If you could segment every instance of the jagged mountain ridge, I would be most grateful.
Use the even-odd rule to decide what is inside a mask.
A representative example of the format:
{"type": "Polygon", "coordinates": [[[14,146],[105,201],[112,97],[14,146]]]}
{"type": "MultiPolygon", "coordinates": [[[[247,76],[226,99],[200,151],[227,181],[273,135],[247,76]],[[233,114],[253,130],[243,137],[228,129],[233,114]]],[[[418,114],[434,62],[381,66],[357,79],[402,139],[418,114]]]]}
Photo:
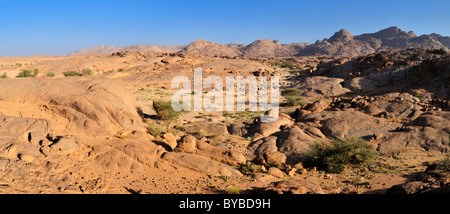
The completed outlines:
{"type": "Polygon", "coordinates": [[[397,27],[390,27],[374,33],[368,33],[354,36],[345,29],[336,32],[332,37],[319,40],[315,44],[303,43],[281,44],[275,40],[263,39],[257,40],[248,45],[244,44],[219,44],[209,41],[201,39],[195,41],[188,45],[168,45],[164,46],[140,45],[125,47],[100,46],[79,50],[70,55],[100,53],[108,53],[118,51],[141,51],[157,53],[166,52],[172,53],[176,52],[194,54],[199,54],[207,56],[258,58],[288,57],[297,56],[357,56],[364,55],[386,50],[415,48],[432,49],[446,49],[450,48],[450,37],[434,33],[417,36],[413,31],[406,32],[397,27]]]}
{"type": "MultiPolygon", "coordinates": [[[[356,36],[352,35],[344,29],[336,33],[328,39],[325,39],[309,46],[299,52],[298,55],[303,56],[338,55],[339,56],[356,56],[369,54],[385,50],[398,49],[418,48],[429,49],[435,49],[450,48],[450,47],[441,43],[435,35],[424,35],[418,36],[412,31],[406,32],[396,27],[392,27],[373,33],[369,33],[356,36]]],[[[441,37],[442,41],[450,37],[441,37]]]]}
{"type": "Polygon", "coordinates": [[[139,51],[157,53],[175,53],[181,51],[184,47],[185,49],[186,45],[143,45],[123,46],[107,46],[101,45],[97,46],[78,50],[68,55],[72,56],[84,54],[105,54],[120,51],[139,51]]]}

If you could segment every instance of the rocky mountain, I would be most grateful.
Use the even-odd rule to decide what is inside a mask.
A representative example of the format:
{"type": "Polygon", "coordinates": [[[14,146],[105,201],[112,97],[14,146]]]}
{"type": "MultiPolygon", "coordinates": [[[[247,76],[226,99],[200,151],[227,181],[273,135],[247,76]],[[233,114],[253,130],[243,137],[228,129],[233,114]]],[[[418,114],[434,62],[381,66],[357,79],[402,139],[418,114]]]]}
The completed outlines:
{"type": "Polygon", "coordinates": [[[99,45],[99,46],[92,47],[84,49],[80,49],[68,55],[71,56],[72,56],[84,54],[100,54],[113,52],[118,51],[122,48],[120,47],[119,47],[99,45]]]}
{"type": "Polygon", "coordinates": [[[187,46],[183,45],[158,45],[160,46],[154,45],[145,45],[123,46],[108,46],[100,45],[94,47],[83,49],[78,50],[68,55],[71,56],[85,54],[106,54],[114,52],[123,51],[138,51],[156,53],[175,53],[180,51],[187,46]]]}
{"type": "Polygon", "coordinates": [[[367,39],[367,41],[363,41],[355,39],[347,30],[343,29],[336,33],[331,37],[322,41],[317,41],[316,43],[306,47],[298,52],[297,55],[305,56],[326,55],[362,55],[371,53],[376,52],[376,49],[372,47],[377,45],[381,42],[371,39],[367,39]]]}
{"type": "Polygon", "coordinates": [[[298,51],[302,49],[308,45],[308,43],[280,44],[277,40],[261,39],[262,40],[257,40],[252,43],[248,45],[244,44],[217,44],[210,41],[203,40],[199,40],[195,41],[189,45],[183,50],[180,52],[184,53],[197,54],[201,54],[207,56],[220,56],[235,57],[260,58],[286,57],[293,56],[298,53],[298,51]]]}
{"type": "Polygon", "coordinates": [[[429,35],[434,37],[440,42],[447,47],[450,48],[450,37],[446,37],[439,34],[434,33],[429,35]]]}
{"type": "Polygon", "coordinates": [[[229,45],[217,44],[210,41],[203,40],[201,39],[202,40],[197,40],[193,42],[181,51],[182,53],[199,54],[207,56],[227,56],[232,57],[241,55],[240,54],[240,53],[236,47],[239,47],[239,45],[233,46],[234,45],[229,45]]]}
{"type": "MultiPolygon", "coordinates": [[[[412,31],[406,32],[396,27],[391,27],[374,33],[370,33],[354,36],[344,29],[336,33],[328,39],[325,39],[307,47],[299,52],[298,55],[304,56],[325,55],[352,56],[356,56],[368,54],[385,50],[398,49],[418,48],[429,49],[435,49],[450,48],[450,46],[445,45],[438,40],[436,36],[430,35],[424,35],[418,36],[412,31]]],[[[441,37],[442,42],[450,37],[441,37]]]]}
{"type": "Polygon", "coordinates": [[[193,42],[187,46],[181,45],[164,45],[160,46],[148,45],[140,45],[124,47],[100,46],[84,49],[76,51],[69,55],[90,54],[109,53],[117,51],[124,51],[128,50],[158,53],[164,52],[171,53],[178,52],[182,53],[199,54],[207,56],[222,56],[233,57],[256,58],[290,57],[295,56],[357,56],[364,55],[386,50],[415,48],[430,49],[442,49],[450,48],[450,37],[434,33],[417,36],[413,31],[406,32],[397,27],[390,27],[374,33],[369,33],[358,35],[353,35],[344,29],[337,32],[329,38],[319,40],[313,44],[303,43],[281,44],[276,40],[263,39],[257,40],[249,44],[219,44],[201,39],[193,42]]]}
{"type": "Polygon", "coordinates": [[[450,48],[450,37],[446,37],[438,34],[434,34],[417,36],[413,31],[406,32],[397,27],[390,27],[374,33],[363,34],[355,36],[344,29],[337,32],[332,36],[323,40],[319,40],[313,44],[304,43],[282,44],[275,40],[264,39],[255,41],[248,45],[237,44],[227,45],[220,45],[203,40],[197,41],[191,44],[189,49],[185,49],[181,52],[200,54],[211,56],[237,56],[251,58],[266,58],[281,57],[304,56],[357,56],[364,55],[386,50],[415,48],[432,49],[442,49],[450,48]],[[197,46],[200,42],[209,44],[196,48],[191,48],[193,45],[197,46]]]}
{"type": "Polygon", "coordinates": [[[241,56],[252,58],[261,58],[282,57],[287,57],[295,55],[299,50],[307,46],[307,43],[284,44],[280,44],[277,40],[262,39],[264,40],[257,40],[247,46],[238,49],[242,52],[241,56]]]}

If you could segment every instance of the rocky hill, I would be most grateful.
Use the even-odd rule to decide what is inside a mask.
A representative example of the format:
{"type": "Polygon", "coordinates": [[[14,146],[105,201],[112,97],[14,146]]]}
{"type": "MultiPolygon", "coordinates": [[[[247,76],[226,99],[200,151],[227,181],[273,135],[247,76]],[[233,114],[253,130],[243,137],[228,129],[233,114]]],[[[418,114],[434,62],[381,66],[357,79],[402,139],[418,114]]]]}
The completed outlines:
{"type": "Polygon", "coordinates": [[[254,58],[261,58],[282,57],[287,57],[295,55],[297,51],[303,48],[308,45],[306,43],[290,44],[281,44],[275,40],[274,41],[267,39],[262,40],[257,40],[247,46],[238,49],[242,52],[241,56],[245,57],[254,58]]]}
{"type": "Polygon", "coordinates": [[[84,49],[82,49],[78,50],[68,55],[72,56],[84,54],[109,54],[114,52],[123,51],[138,51],[154,53],[173,53],[178,52],[187,46],[183,45],[158,45],[160,46],[154,45],[145,45],[123,46],[108,46],[101,45],[93,47],[84,49]]]}
{"type": "Polygon", "coordinates": [[[442,49],[450,48],[450,37],[434,33],[418,36],[412,31],[406,32],[397,27],[390,27],[374,33],[369,33],[358,35],[353,35],[344,29],[337,32],[329,38],[318,40],[315,44],[303,43],[281,44],[276,40],[263,39],[257,40],[249,44],[219,44],[201,39],[193,42],[187,46],[183,45],[164,45],[160,46],[148,45],[140,45],[124,47],[100,46],[84,49],[76,51],[70,55],[107,53],[130,50],[157,53],[173,53],[178,52],[182,53],[199,54],[207,56],[218,56],[252,58],[267,58],[282,57],[305,56],[357,56],[369,54],[385,50],[414,48],[431,49],[442,49]]]}
{"type": "Polygon", "coordinates": [[[374,33],[370,33],[354,36],[344,29],[336,33],[328,39],[325,39],[307,47],[300,51],[298,55],[304,56],[323,55],[355,56],[368,54],[384,50],[416,48],[431,49],[436,49],[449,48],[448,44],[444,45],[440,41],[446,41],[450,38],[441,36],[439,41],[436,35],[425,35],[417,36],[413,31],[406,32],[396,27],[391,27],[374,33]]]}
{"type": "Polygon", "coordinates": [[[413,31],[406,32],[397,27],[392,27],[373,33],[368,33],[355,36],[344,29],[340,30],[330,37],[312,44],[304,43],[282,44],[275,40],[264,39],[255,41],[248,45],[237,44],[227,45],[219,45],[209,41],[201,40],[196,41],[182,51],[184,53],[191,53],[200,54],[208,56],[227,56],[232,57],[237,56],[247,58],[266,58],[281,57],[304,56],[357,56],[369,54],[385,50],[414,48],[431,49],[441,49],[450,48],[450,37],[434,34],[417,36],[413,31]],[[204,43],[208,45],[199,46],[200,43],[204,43]]]}
{"type": "MultiPolygon", "coordinates": [[[[182,53],[199,54],[207,56],[227,56],[232,57],[240,55],[240,53],[238,50],[226,45],[218,44],[209,41],[203,40],[196,40],[189,45],[181,51],[182,53]]],[[[234,47],[238,47],[240,46],[236,46],[234,47]]]]}

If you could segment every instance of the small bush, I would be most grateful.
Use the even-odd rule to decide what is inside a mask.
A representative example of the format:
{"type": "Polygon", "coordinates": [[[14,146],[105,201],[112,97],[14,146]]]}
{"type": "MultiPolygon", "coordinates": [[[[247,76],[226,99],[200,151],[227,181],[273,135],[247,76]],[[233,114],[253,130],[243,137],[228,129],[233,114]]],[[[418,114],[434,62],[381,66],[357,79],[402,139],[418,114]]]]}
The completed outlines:
{"type": "Polygon", "coordinates": [[[30,70],[24,69],[26,70],[23,70],[20,72],[19,73],[16,77],[19,78],[34,77],[36,77],[38,75],[39,71],[38,69],[30,70]]]}
{"type": "Polygon", "coordinates": [[[49,77],[55,77],[55,73],[51,72],[47,72],[46,76],[49,77]]]}
{"type": "Polygon", "coordinates": [[[271,62],[270,65],[274,67],[287,68],[291,69],[291,70],[296,68],[299,67],[299,66],[292,62],[271,62]]]}
{"type": "Polygon", "coordinates": [[[283,89],[281,93],[284,96],[300,96],[304,93],[302,91],[296,88],[285,88],[287,89],[283,89]]]}
{"type": "Polygon", "coordinates": [[[230,185],[232,186],[228,186],[227,189],[227,194],[240,194],[242,190],[238,187],[234,185],[230,185]]]}
{"type": "Polygon", "coordinates": [[[296,65],[292,62],[283,62],[285,63],[281,63],[280,67],[283,68],[287,68],[292,69],[296,68],[296,65]]]}
{"type": "Polygon", "coordinates": [[[171,102],[158,101],[154,101],[153,106],[155,110],[157,113],[157,118],[161,120],[176,120],[180,115],[180,113],[173,110],[171,103],[171,102]]]}
{"type": "Polygon", "coordinates": [[[166,129],[155,123],[149,123],[147,127],[147,129],[148,133],[152,135],[154,137],[162,137],[162,135],[166,133],[166,129]]]}
{"type": "Polygon", "coordinates": [[[72,76],[82,76],[82,74],[76,71],[66,71],[68,72],[64,72],[63,75],[67,77],[72,76]]]}
{"type": "Polygon", "coordinates": [[[198,139],[202,139],[202,138],[207,136],[207,132],[205,130],[201,129],[199,130],[195,133],[195,134],[198,139]]]}
{"type": "Polygon", "coordinates": [[[92,70],[88,68],[83,68],[81,72],[83,76],[89,76],[93,75],[93,74],[92,70]]]}
{"type": "Polygon", "coordinates": [[[241,163],[237,168],[241,173],[245,175],[249,175],[256,171],[252,164],[250,163],[241,163]]]}
{"type": "Polygon", "coordinates": [[[1,77],[0,75],[0,79],[4,79],[9,77],[7,75],[5,71],[4,73],[1,77]]]}
{"type": "Polygon", "coordinates": [[[376,157],[376,153],[372,150],[370,148],[366,141],[362,139],[358,138],[350,138],[342,141],[340,140],[334,140],[330,143],[319,142],[311,145],[311,152],[306,153],[304,162],[306,166],[316,167],[320,170],[323,170],[329,173],[340,173],[344,171],[347,165],[352,164],[359,164],[370,163],[376,157]]]}
{"type": "Polygon", "coordinates": [[[124,72],[125,69],[124,68],[120,68],[116,71],[120,72],[124,72]]]}
{"type": "Polygon", "coordinates": [[[303,96],[302,97],[303,92],[301,90],[294,88],[285,88],[281,93],[284,97],[286,100],[287,101],[283,104],[286,106],[297,106],[306,104],[307,102],[303,96]]]}

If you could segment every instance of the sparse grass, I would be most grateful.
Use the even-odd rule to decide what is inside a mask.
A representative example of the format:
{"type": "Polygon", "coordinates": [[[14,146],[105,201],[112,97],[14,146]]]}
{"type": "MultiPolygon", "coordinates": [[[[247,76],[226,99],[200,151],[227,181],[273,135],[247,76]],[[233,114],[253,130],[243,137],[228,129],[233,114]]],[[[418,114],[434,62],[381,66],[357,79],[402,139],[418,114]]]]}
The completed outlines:
{"type": "Polygon", "coordinates": [[[230,176],[226,176],[222,175],[221,176],[217,176],[217,178],[223,179],[224,181],[229,182],[231,177],[230,176]]]}
{"type": "Polygon", "coordinates": [[[201,129],[199,130],[195,133],[195,135],[198,139],[202,139],[202,138],[207,136],[207,132],[205,130],[201,129]]]}
{"type": "Polygon", "coordinates": [[[329,173],[342,173],[345,169],[347,165],[354,164],[368,164],[372,162],[375,158],[376,154],[363,139],[357,138],[349,138],[345,140],[334,140],[330,143],[321,142],[317,142],[311,145],[311,151],[305,155],[305,164],[311,167],[316,166],[319,170],[323,170],[329,173]]]}
{"type": "Polygon", "coordinates": [[[227,187],[227,194],[240,194],[242,190],[238,187],[234,185],[231,185],[227,187]]]}
{"type": "Polygon", "coordinates": [[[128,138],[128,136],[126,135],[121,134],[123,135],[119,135],[119,138],[122,140],[124,140],[128,138]]]}
{"type": "Polygon", "coordinates": [[[124,68],[120,68],[116,71],[120,72],[124,72],[125,69],[124,68]]]}
{"type": "Polygon", "coordinates": [[[259,117],[265,113],[261,111],[252,112],[248,111],[240,111],[238,112],[233,113],[227,112],[223,112],[222,115],[224,117],[230,117],[235,119],[239,119],[243,118],[246,119],[252,119],[256,117],[259,117]]]}
{"type": "Polygon", "coordinates": [[[23,70],[20,72],[19,73],[16,77],[19,78],[36,77],[38,75],[39,71],[38,69],[30,70],[24,69],[26,70],[23,70]]]}
{"type": "Polygon", "coordinates": [[[303,105],[307,103],[306,99],[302,96],[303,92],[301,90],[294,88],[285,88],[287,89],[283,89],[281,93],[284,97],[286,100],[287,101],[283,104],[287,107],[303,105]]]}
{"type": "Polygon", "coordinates": [[[297,70],[289,70],[288,72],[293,75],[299,75],[299,72],[301,71],[297,70]]]}
{"type": "Polygon", "coordinates": [[[154,137],[162,137],[162,135],[166,133],[166,129],[163,127],[155,123],[149,123],[147,127],[147,132],[153,136],[154,137]]]}

